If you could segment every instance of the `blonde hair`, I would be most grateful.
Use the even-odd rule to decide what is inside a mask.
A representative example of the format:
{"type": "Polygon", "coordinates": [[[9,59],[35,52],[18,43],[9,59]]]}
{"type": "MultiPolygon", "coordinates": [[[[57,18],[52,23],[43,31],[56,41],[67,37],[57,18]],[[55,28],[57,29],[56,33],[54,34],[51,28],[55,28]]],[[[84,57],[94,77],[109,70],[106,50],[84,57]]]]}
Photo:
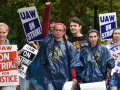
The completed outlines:
{"type": "Polygon", "coordinates": [[[4,23],[0,23],[0,26],[4,26],[8,32],[9,28],[8,25],[7,25],[4,23]]]}

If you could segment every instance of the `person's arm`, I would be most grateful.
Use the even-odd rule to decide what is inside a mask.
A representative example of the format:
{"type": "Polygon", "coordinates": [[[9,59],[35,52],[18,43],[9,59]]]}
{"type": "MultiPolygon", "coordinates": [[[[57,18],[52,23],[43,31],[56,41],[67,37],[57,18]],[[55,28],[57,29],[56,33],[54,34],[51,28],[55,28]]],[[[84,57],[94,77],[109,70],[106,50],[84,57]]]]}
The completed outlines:
{"type": "Polygon", "coordinates": [[[16,58],[14,58],[13,63],[18,66],[22,65],[21,64],[21,60],[16,58]]]}
{"type": "Polygon", "coordinates": [[[76,76],[76,68],[75,67],[70,69],[71,79],[73,82],[72,86],[73,86],[77,83],[76,76]]]}
{"type": "Polygon", "coordinates": [[[111,73],[112,69],[110,65],[108,63],[106,66],[105,77],[104,75],[104,80],[106,84],[106,86],[109,82],[111,77],[111,73]]]}
{"type": "Polygon", "coordinates": [[[41,23],[42,28],[42,32],[43,38],[45,38],[49,31],[49,18],[50,14],[51,2],[47,2],[46,4],[45,2],[45,8],[42,20],[42,25],[41,23]]]}
{"type": "Polygon", "coordinates": [[[73,68],[71,68],[70,71],[71,76],[71,80],[76,79],[76,71],[75,67],[73,68]]]}
{"type": "Polygon", "coordinates": [[[111,76],[111,72],[112,70],[115,66],[115,62],[114,58],[111,54],[109,50],[106,48],[105,52],[106,51],[105,53],[107,53],[106,56],[106,62],[107,60],[105,73],[104,80],[102,81],[105,81],[107,86],[108,82],[109,83],[111,76]]]}

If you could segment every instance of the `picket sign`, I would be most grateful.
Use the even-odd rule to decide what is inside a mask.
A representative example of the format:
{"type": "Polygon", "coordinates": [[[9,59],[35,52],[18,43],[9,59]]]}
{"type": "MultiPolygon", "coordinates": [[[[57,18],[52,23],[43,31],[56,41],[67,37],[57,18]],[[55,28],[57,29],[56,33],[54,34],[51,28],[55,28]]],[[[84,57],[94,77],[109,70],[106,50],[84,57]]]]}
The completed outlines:
{"type": "Polygon", "coordinates": [[[19,77],[17,67],[13,62],[14,58],[17,58],[17,45],[0,45],[0,86],[16,85],[19,85],[19,77]]]}
{"type": "Polygon", "coordinates": [[[22,53],[23,54],[19,55],[21,62],[22,63],[20,68],[18,69],[19,75],[20,76],[23,78],[25,78],[26,74],[26,71],[29,65],[34,58],[37,54],[38,51],[34,48],[31,46],[27,44],[21,49],[22,53]]]}
{"type": "Polygon", "coordinates": [[[111,13],[99,14],[99,19],[100,31],[101,41],[106,40],[107,40],[111,39],[112,33],[115,28],[117,28],[117,23],[116,16],[116,12],[111,13]]]}
{"type": "Polygon", "coordinates": [[[43,39],[41,27],[39,19],[36,8],[35,6],[31,7],[30,7],[18,9],[19,13],[23,26],[26,36],[28,42],[33,41],[39,41],[43,39]]]}

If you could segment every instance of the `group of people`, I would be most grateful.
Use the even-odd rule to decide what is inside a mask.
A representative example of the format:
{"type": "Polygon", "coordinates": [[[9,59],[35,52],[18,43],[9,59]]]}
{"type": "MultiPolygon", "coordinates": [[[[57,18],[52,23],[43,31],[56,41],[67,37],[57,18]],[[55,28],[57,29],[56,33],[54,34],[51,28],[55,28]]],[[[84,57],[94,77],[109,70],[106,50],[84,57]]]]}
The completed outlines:
{"type": "MultiPolygon", "coordinates": [[[[114,42],[110,42],[108,45],[109,48],[101,44],[99,44],[99,34],[97,30],[93,29],[89,30],[87,34],[86,35],[82,35],[80,31],[82,27],[82,24],[79,18],[75,17],[70,18],[69,20],[70,26],[70,30],[73,35],[73,36],[67,39],[66,32],[66,26],[62,23],[53,22],[50,24],[51,32],[49,30],[49,19],[51,4],[51,2],[47,2],[46,4],[45,2],[45,8],[42,20],[42,25],[41,23],[42,29],[42,34],[44,38],[40,46],[38,53],[34,59],[30,64],[28,67],[24,81],[21,81],[20,86],[21,90],[29,90],[25,87],[28,87],[28,82],[30,81],[36,90],[62,90],[62,88],[65,82],[69,81],[73,81],[73,82],[72,86],[79,85],[76,89],[80,88],[80,84],[85,83],[97,82],[101,81],[105,82],[106,86],[109,85],[111,90],[115,90],[120,89],[120,76],[114,74],[111,79],[111,71],[115,66],[115,61],[112,55],[111,54],[109,49],[115,45],[119,45],[120,43],[120,28],[116,28],[113,32],[112,37],[112,41],[114,42]],[[26,86],[22,89],[23,85],[26,86]]],[[[0,23],[0,44],[3,45],[10,45],[8,39],[6,39],[8,32],[8,27],[6,24],[0,23]]],[[[13,61],[16,65],[20,67],[22,63],[19,59],[14,59],[14,61],[13,61]]],[[[30,44],[37,49],[38,49],[36,46],[32,41],[32,45],[31,43],[28,44],[30,44]]],[[[8,89],[4,89],[3,85],[1,88],[0,86],[0,90],[8,90],[8,89]]],[[[21,48],[19,48],[18,55],[21,54],[21,48]]],[[[13,90],[12,88],[10,89],[11,86],[6,86],[5,88],[9,87],[9,89],[9,90],[13,90]]]]}

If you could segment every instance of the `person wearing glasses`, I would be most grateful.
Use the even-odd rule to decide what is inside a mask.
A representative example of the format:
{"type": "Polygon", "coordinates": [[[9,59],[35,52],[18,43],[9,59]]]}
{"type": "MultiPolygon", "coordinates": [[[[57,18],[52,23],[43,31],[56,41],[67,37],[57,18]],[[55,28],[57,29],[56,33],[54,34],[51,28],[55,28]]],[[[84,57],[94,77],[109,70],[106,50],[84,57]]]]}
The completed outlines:
{"type": "Polygon", "coordinates": [[[69,81],[73,81],[73,86],[77,83],[76,76],[76,71],[75,67],[81,66],[82,64],[79,59],[79,56],[80,54],[69,41],[66,40],[65,35],[66,31],[66,27],[64,24],[60,23],[56,23],[53,28],[53,33],[52,35],[50,31],[49,33],[49,16],[51,4],[49,1],[47,4],[46,2],[46,6],[45,8],[43,17],[42,22],[42,29],[43,37],[45,37],[41,44],[41,46],[38,53],[36,57],[31,63],[28,68],[27,72],[27,76],[29,77],[31,81],[35,86],[37,89],[42,90],[62,90],[62,88],[65,82],[69,81]],[[42,69],[41,67],[44,67],[45,70],[42,69]],[[42,70],[44,71],[42,72],[41,72],[42,70]],[[44,16],[45,15],[47,16],[44,16]],[[43,62],[40,62],[41,61],[43,62]]]}

